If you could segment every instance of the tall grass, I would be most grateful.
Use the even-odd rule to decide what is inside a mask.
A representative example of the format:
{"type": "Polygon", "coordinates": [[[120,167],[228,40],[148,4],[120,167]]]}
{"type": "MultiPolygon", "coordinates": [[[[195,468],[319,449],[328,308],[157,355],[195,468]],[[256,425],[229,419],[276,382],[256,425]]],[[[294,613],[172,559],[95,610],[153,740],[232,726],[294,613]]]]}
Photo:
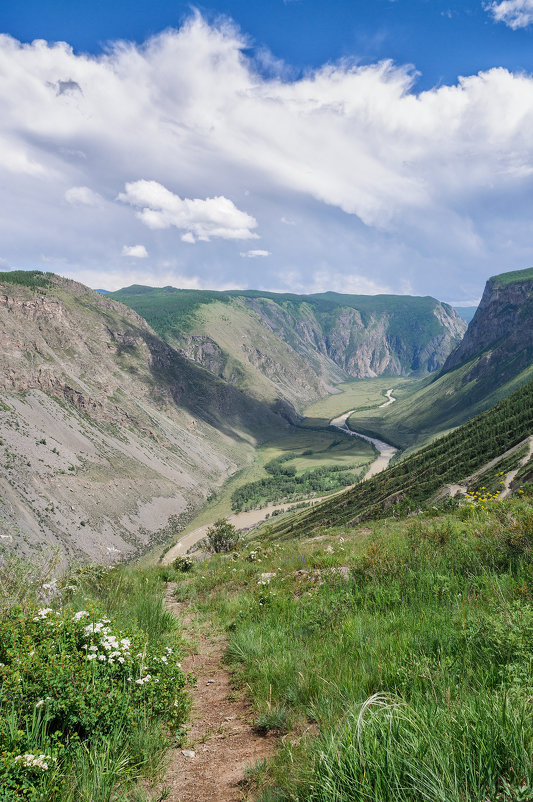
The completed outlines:
{"type": "Polygon", "coordinates": [[[533,505],[525,499],[492,504],[485,510],[464,507],[441,517],[372,523],[372,530],[324,532],[321,541],[264,543],[257,556],[244,553],[235,561],[214,559],[202,566],[189,590],[201,608],[225,622],[230,638],[227,658],[238,680],[248,688],[260,722],[276,721],[276,711],[283,711],[283,724],[293,730],[270,769],[270,782],[261,799],[336,802],[367,799],[376,802],[503,802],[507,800],[533,800],[533,564],[533,505]],[[318,735],[298,737],[309,728],[318,735]]]}
{"type": "Polygon", "coordinates": [[[4,603],[0,613],[0,801],[48,799],[52,802],[120,802],[144,798],[137,784],[139,778],[154,779],[162,775],[167,747],[180,733],[188,704],[183,687],[185,680],[179,662],[180,641],[177,620],[163,605],[168,569],[103,568],[96,566],[82,567],[56,581],[58,565],[54,554],[32,564],[8,555],[0,565],[0,584],[4,603]],[[39,755],[43,755],[43,768],[31,763],[39,755]],[[105,645],[106,631],[115,642],[105,645]]]}

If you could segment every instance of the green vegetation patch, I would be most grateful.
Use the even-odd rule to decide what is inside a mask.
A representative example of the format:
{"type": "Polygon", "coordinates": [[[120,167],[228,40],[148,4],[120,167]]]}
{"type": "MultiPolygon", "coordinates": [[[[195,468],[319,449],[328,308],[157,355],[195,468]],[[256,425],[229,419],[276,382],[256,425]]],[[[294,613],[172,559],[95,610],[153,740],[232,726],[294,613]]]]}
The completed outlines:
{"type": "Polygon", "coordinates": [[[295,465],[284,465],[287,460],[291,460],[295,455],[288,454],[283,458],[277,458],[264,466],[270,477],[244,484],[232,493],[232,507],[234,511],[258,508],[270,502],[280,502],[290,500],[299,500],[323,493],[329,493],[343,488],[353,484],[363,477],[365,471],[347,471],[341,466],[322,467],[302,472],[298,475],[295,465]]]}
{"type": "Polygon", "coordinates": [[[259,731],[289,732],[273,761],[249,773],[250,790],[262,802],[375,800],[381,802],[507,802],[532,799],[533,788],[531,697],[533,693],[533,506],[530,499],[511,500],[480,509],[464,505],[445,516],[403,521],[389,520],[371,524],[370,528],[322,530],[320,540],[272,542],[268,538],[251,543],[232,560],[214,558],[194,570],[192,581],[178,585],[178,597],[194,599],[201,610],[226,626],[229,638],[228,658],[237,682],[250,692],[259,731]]]}
{"type": "Polygon", "coordinates": [[[105,569],[85,568],[60,581],[43,583],[39,571],[18,559],[6,557],[0,569],[0,583],[4,605],[0,613],[0,800],[26,800],[119,802],[130,798],[127,793],[141,776],[155,777],[161,769],[164,752],[173,736],[180,735],[188,708],[184,676],[179,663],[181,644],[176,632],[176,619],[164,609],[161,570],[135,571],[122,568],[105,569]]]}
{"type": "Polygon", "coordinates": [[[533,268],[529,268],[523,270],[511,271],[494,276],[489,279],[497,287],[503,288],[513,283],[519,283],[533,280],[533,268]]]}
{"type": "Polygon", "coordinates": [[[229,297],[226,293],[214,291],[182,290],[168,286],[160,289],[139,285],[132,286],[110,293],[109,297],[116,299],[133,309],[146,320],[157,333],[164,337],[173,329],[177,329],[181,332],[186,331],[193,325],[196,310],[203,305],[217,301],[228,301],[229,297]]]}
{"type": "Polygon", "coordinates": [[[49,278],[53,273],[47,273],[37,270],[26,271],[18,270],[0,272],[0,283],[18,284],[30,288],[40,288],[52,286],[49,278]]]}

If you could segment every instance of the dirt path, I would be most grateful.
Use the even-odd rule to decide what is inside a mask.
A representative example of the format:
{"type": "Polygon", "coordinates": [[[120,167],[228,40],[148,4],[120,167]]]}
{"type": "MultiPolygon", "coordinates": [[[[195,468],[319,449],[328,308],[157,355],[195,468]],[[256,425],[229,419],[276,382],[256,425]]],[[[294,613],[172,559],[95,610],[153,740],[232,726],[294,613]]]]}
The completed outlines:
{"type": "Polygon", "coordinates": [[[511,493],[511,484],[518,472],[520,468],[524,466],[530,460],[533,455],[533,436],[528,438],[529,452],[520,460],[518,468],[507,473],[504,479],[504,487],[499,495],[499,499],[506,499],[511,493]]]}
{"type": "Polygon", "coordinates": [[[343,431],[367,441],[374,445],[379,452],[379,456],[371,465],[364,477],[365,480],[370,478],[379,473],[387,468],[392,457],[397,453],[398,449],[387,443],[376,438],[370,437],[352,430],[347,426],[347,419],[353,414],[354,410],[351,410],[331,420],[330,425],[343,431]]]}
{"type": "Polygon", "coordinates": [[[504,487],[497,496],[499,500],[507,498],[511,492],[511,484],[517,474],[519,469],[529,461],[533,456],[533,436],[530,436],[500,455],[488,462],[468,477],[463,480],[463,484],[450,484],[443,487],[436,495],[437,499],[447,496],[454,497],[457,493],[464,494],[468,493],[468,488],[486,472],[511,455],[526,443],[529,445],[529,451],[520,461],[518,468],[507,473],[504,478],[504,487]]]}
{"type": "Polygon", "coordinates": [[[396,398],[391,395],[394,391],[393,387],[390,389],[386,391],[386,396],[388,400],[380,405],[379,404],[379,408],[382,408],[387,407],[396,401],[396,398]]]}
{"type": "Polygon", "coordinates": [[[271,755],[275,749],[277,740],[274,736],[259,736],[252,728],[252,711],[242,692],[234,692],[231,675],[223,664],[222,659],[226,644],[225,637],[196,631],[194,617],[187,605],[172,600],[172,585],[167,595],[167,606],[179,617],[184,633],[191,636],[196,645],[196,650],[181,662],[186,673],[191,672],[198,677],[196,686],[191,689],[193,704],[190,716],[190,727],[186,746],[172,751],[170,761],[161,790],[170,791],[164,798],[171,802],[241,802],[248,798],[243,782],[246,768],[271,755]]]}

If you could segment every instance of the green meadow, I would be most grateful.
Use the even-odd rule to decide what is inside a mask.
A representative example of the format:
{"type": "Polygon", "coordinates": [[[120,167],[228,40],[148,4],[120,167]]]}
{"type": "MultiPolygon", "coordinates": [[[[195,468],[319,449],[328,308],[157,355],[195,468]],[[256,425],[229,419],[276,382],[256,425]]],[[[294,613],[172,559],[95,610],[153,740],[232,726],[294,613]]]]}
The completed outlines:
{"type": "Polygon", "coordinates": [[[328,528],[310,540],[277,540],[267,536],[244,544],[233,556],[215,556],[178,583],[177,596],[192,603],[208,620],[225,629],[229,639],[227,658],[237,685],[246,688],[254,706],[257,731],[281,736],[274,761],[249,766],[247,791],[263,802],[364,802],[500,802],[533,800],[533,718],[530,711],[533,692],[533,503],[527,492],[520,499],[480,504],[474,501],[456,503],[448,512],[431,508],[412,519],[389,519],[363,527],[328,528]]]}

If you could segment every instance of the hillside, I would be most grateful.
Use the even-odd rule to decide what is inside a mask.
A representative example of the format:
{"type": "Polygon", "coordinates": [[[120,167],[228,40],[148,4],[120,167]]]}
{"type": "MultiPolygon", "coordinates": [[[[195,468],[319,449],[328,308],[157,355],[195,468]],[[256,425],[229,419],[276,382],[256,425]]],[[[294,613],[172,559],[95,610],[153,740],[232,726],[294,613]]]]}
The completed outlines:
{"type": "Polygon", "coordinates": [[[375,432],[399,446],[405,448],[422,445],[436,435],[463,423],[471,417],[489,408],[533,377],[533,270],[523,270],[494,276],[488,280],[481,301],[463,339],[448,357],[440,371],[416,385],[411,385],[409,395],[387,410],[358,415],[355,427],[361,431],[375,432]]]}
{"type": "MultiPolygon", "coordinates": [[[[354,527],[345,524],[318,530],[312,537],[272,541],[268,536],[244,543],[231,560],[218,554],[181,575],[176,592],[180,610],[209,623],[209,632],[225,630],[227,646],[224,662],[234,672],[233,686],[246,688],[255,711],[255,730],[278,740],[279,749],[273,758],[256,763],[241,780],[241,790],[262,802],[351,802],[370,799],[379,802],[527,802],[533,787],[531,702],[533,631],[531,583],[533,506],[530,487],[520,498],[485,504],[464,503],[444,514],[431,509],[415,518],[381,520],[354,527]]],[[[212,752],[205,761],[201,751],[195,763],[183,764],[178,778],[211,777],[212,752]]],[[[205,722],[195,720],[196,734],[205,722]]]]}
{"type": "Polygon", "coordinates": [[[441,367],[452,349],[460,340],[466,327],[451,307],[428,297],[394,296],[359,296],[328,293],[305,296],[240,290],[219,292],[131,286],[111,295],[134,309],[172,346],[216,375],[258,397],[270,401],[278,397],[288,400],[299,409],[330,392],[335,384],[352,377],[424,375],[441,367]]]}
{"type": "Polygon", "coordinates": [[[494,487],[495,475],[515,465],[506,452],[533,434],[533,382],[529,382],[493,408],[392,466],[382,473],[335,497],[297,515],[274,524],[273,531],[276,536],[303,536],[320,527],[345,525],[393,514],[404,514],[417,509],[435,495],[443,486],[463,482],[493,460],[489,472],[480,474],[477,484],[488,488],[490,482],[494,487]]]}
{"type": "Polygon", "coordinates": [[[13,543],[20,554],[48,545],[59,546],[68,556],[103,561],[132,555],[169,536],[178,521],[183,523],[227,477],[251,459],[255,443],[286,429],[293,411],[279,402],[271,407],[250,398],[182,356],[161,340],[142,318],[122,304],[74,282],[49,274],[16,271],[0,274],[0,441],[3,471],[0,480],[0,523],[3,542],[13,543]]]}

